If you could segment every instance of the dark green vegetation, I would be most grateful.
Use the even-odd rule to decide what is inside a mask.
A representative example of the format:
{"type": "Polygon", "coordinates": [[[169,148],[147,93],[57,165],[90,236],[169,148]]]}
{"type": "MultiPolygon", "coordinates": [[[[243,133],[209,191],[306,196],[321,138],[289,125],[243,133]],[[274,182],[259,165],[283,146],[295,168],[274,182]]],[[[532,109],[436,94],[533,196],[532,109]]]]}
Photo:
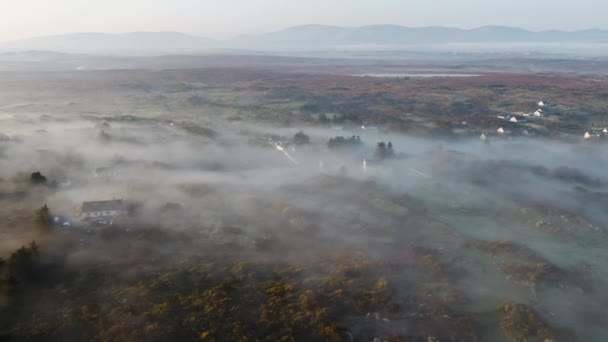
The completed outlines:
{"type": "Polygon", "coordinates": [[[45,184],[47,182],[47,178],[39,172],[35,172],[33,173],[32,173],[30,178],[32,184],[37,184],[37,185],[41,184],[45,184]]]}
{"type": "MultiPolygon", "coordinates": [[[[516,341],[539,341],[554,340],[557,333],[552,330],[539,316],[538,313],[524,305],[513,303],[502,303],[497,309],[501,317],[500,326],[509,337],[516,341]]],[[[563,332],[559,339],[571,339],[571,336],[564,336],[563,332]]]]}

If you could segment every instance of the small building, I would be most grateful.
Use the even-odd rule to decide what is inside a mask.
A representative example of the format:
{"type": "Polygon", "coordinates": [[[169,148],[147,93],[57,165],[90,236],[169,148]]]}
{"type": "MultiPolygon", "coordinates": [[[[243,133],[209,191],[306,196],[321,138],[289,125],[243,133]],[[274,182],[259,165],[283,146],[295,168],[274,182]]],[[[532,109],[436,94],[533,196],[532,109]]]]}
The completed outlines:
{"type": "Polygon", "coordinates": [[[96,219],[113,218],[128,215],[127,207],[124,202],[120,199],[114,199],[114,200],[83,202],[82,206],[81,215],[81,220],[96,219]]]}
{"type": "Polygon", "coordinates": [[[480,140],[482,141],[486,141],[487,139],[487,135],[484,133],[483,132],[480,136],[480,140]]]}
{"type": "Polygon", "coordinates": [[[585,139],[589,139],[593,137],[593,136],[588,130],[586,133],[585,131],[584,138],[585,139]]]}
{"type": "Polygon", "coordinates": [[[586,140],[594,138],[602,138],[604,134],[604,132],[603,131],[589,130],[587,131],[586,131],[583,137],[586,140]]]}
{"type": "Polygon", "coordinates": [[[512,116],[509,121],[515,123],[523,123],[527,122],[527,119],[523,116],[512,116]]]}
{"type": "Polygon", "coordinates": [[[500,134],[505,134],[505,129],[504,131],[503,127],[498,127],[500,128],[496,131],[500,134]]]}
{"type": "Polygon", "coordinates": [[[533,115],[536,117],[543,117],[544,115],[542,109],[537,110],[536,113],[535,111],[533,115]]]}
{"type": "Polygon", "coordinates": [[[608,128],[605,128],[603,131],[603,132],[605,135],[608,134],[608,128]]]}

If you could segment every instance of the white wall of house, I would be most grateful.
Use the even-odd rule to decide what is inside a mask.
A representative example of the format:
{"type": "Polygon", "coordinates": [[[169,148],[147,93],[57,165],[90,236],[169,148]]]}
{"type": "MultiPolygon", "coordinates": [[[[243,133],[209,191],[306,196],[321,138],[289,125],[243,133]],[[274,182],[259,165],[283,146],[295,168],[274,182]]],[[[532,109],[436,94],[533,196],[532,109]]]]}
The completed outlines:
{"type": "Polygon", "coordinates": [[[127,215],[127,211],[117,210],[112,210],[110,211],[106,211],[86,212],[81,214],[81,219],[86,220],[84,219],[89,219],[106,218],[122,216],[127,215]]]}

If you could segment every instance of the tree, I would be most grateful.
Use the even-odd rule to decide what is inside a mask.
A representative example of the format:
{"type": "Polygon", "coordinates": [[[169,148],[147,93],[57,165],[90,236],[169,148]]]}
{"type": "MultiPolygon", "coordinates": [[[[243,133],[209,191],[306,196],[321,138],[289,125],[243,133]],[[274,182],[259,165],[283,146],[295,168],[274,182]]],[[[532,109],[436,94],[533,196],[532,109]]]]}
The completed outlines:
{"type": "Polygon", "coordinates": [[[52,222],[50,211],[47,205],[45,204],[40,208],[35,211],[35,222],[38,227],[44,232],[50,230],[52,222]]]}
{"type": "Polygon", "coordinates": [[[389,142],[388,145],[383,142],[379,142],[377,146],[376,153],[376,157],[382,159],[388,158],[393,156],[394,154],[392,143],[393,142],[389,142]]]}
{"type": "Polygon", "coordinates": [[[322,125],[326,125],[330,123],[331,123],[331,121],[325,113],[321,114],[320,114],[318,118],[319,123],[324,124],[322,125]]]}
{"type": "Polygon", "coordinates": [[[24,246],[11,254],[7,263],[10,277],[18,281],[31,280],[37,276],[38,262],[40,254],[38,246],[34,240],[28,246],[24,246]]]}
{"type": "Polygon", "coordinates": [[[40,184],[44,184],[47,182],[47,178],[38,171],[32,173],[30,179],[32,184],[38,185],[40,184]]]}
{"type": "Polygon", "coordinates": [[[299,131],[294,135],[293,142],[298,145],[302,145],[309,144],[310,142],[310,137],[301,131],[299,131]]]}

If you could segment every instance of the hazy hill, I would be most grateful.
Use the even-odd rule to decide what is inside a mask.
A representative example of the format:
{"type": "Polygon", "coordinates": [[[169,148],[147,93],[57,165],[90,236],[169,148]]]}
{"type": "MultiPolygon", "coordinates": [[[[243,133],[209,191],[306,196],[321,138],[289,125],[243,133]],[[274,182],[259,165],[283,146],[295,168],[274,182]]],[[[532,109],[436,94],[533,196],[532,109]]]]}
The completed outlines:
{"type": "Polygon", "coordinates": [[[20,51],[41,50],[76,53],[99,54],[125,54],[146,55],[199,53],[205,51],[223,49],[224,51],[233,49],[267,51],[295,51],[370,50],[406,50],[427,49],[431,46],[444,47],[449,44],[464,46],[463,51],[469,49],[473,52],[485,51],[512,50],[514,46],[524,47],[524,51],[555,52],[570,49],[570,52],[580,52],[583,45],[591,51],[599,48],[594,44],[603,44],[604,48],[608,46],[608,30],[560,31],[556,30],[537,32],[512,27],[488,26],[469,30],[444,27],[432,27],[414,28],[392,25],[380,25],[357,27],[342,27],[318,25],[304,25],[265,34],[240,36],[231,40],[217,41],[201,37],[172,32],[140,32],[121,34],[85,33],[40,37],[4,43],[0,43],[0,51],[20,51]]]}
{"type": "Polygon", "coordinates": [[[459,43],[593,43],[601,42],[608,43],[608,30],[590,30],[570,32],[556,30],[552,31],[535,32],[513,27],[489,26],[468,30],[455,28],[437,27],[412,28],[393,25],[381,25],[357,27],[350,28],[318,25],[304,25],[266,34],[242,36],[232,41],[231,44],[243,47],[267,47],[275,48],[281,46],[310,48],[351,46],[356,45],[383,45],[400,46],[416,44],[459,43]]]}

